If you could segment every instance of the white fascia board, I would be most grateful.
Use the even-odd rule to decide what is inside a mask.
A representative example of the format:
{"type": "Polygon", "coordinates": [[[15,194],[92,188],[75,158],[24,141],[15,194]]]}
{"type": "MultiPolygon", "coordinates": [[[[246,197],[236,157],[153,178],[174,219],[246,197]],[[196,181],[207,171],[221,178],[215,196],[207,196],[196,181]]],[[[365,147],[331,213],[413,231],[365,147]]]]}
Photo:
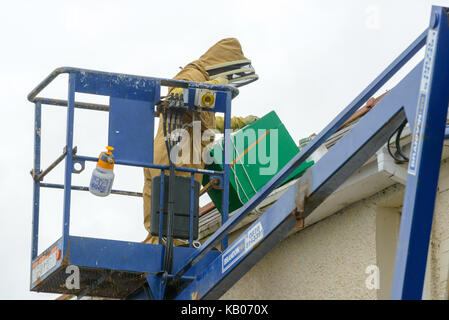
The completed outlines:
{"type": "Polygon", "coordinates": [[[347,180],[305,219],[305,227],[309,226],[338,212],[356,202],[369,197],[395,184],[396,182],[388,177],[383,171],[379,171],[378,161],[369,161],[358,170],[347,180]]]}
{"type": "Polygon", "coordinates": [[[399,165],[395,163],[394,159],[391,157],[387,150],[387,147],[382,147],[377,153],[378,172],[383,172],[388,178],[403,185],[407,184],[406,183],[407,177],[407,163],[399,165]]]}

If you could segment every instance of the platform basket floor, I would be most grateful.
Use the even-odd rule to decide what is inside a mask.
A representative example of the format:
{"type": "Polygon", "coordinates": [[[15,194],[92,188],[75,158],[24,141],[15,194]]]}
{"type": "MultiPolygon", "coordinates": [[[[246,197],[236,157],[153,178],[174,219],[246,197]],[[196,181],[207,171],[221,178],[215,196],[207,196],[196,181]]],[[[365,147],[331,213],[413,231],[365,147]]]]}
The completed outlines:
{"type": "Polygon", "coordinates": [[[79,267],[80,275],[80,289],[68,289],[66,285],[66,280],[71,275],[66,273],[66,266],[61,266],[40,283],[30,290],[32,291],[65,294],[78,295],[82,294],[86,296],[111,298],[118,299],[123,299],[143,286],[146,282],[145,274],[141,273],[122,271],[115,271],[104,269],[99,269],[79,267]]]}

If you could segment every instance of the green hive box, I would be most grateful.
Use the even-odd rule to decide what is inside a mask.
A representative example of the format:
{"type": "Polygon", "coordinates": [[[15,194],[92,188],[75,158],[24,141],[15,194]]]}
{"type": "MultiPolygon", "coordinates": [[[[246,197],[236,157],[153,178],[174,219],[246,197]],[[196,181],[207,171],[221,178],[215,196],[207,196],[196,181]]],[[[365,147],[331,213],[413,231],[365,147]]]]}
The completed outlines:
{"type": "MultiPolygon", "coordinates": [[[[229,195],[230,193],[229,213],[241,207],[253,196],[300,151],[276,113],[272,111],[257,121],[236,132],[232,133],[231,138],[233,142],[230,149],[231,153],[230,182],[229,195]],[[271,145],[277,141],[277,145],[271,145]]],[[[223,140],[219,139],[213,146],[210,152],[211,157],[215,161],[211,164],[206,165],[206,169],[219,171],[223,170],[222,164],[223,150],[223,140]]],[[[210,189],[208,193],[217,209],[222,213],[222,190],[216,189],[210,189]]],[[[283,184],[302,175],[315,162],[309,161],[301,164],[283,183],[283,184]]],[[[204,175],[203,182],[203,186],[209,182],[209,176],[204,175]]]]}

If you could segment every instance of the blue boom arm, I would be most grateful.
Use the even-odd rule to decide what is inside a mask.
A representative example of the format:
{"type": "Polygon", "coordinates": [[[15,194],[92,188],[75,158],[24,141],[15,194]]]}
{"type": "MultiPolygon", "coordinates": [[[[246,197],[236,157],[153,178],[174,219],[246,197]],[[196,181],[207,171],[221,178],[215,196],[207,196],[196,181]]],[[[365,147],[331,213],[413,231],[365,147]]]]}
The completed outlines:
{"type": "Polygon", "coordinates": [[[295,228],[300,220],[306,217],[374,154],[398,128],[406,118],[413,132],[413,142],[403,210],[392,298],[421,299],[423,283],[444,135],[449,97],[449,32],[448,9],[433,6],[430,27],[308,145],[212,236],[187,261],[178,271],[178,277],[185,272],[253,209],[333,133],[371,96],[426,44],[425,58],[395,88],[322,158],[312,167],[273,205],[256,221],[225,251],[176,298],[189,299],[193,297],[216,299],[224,293],[269,251],[295,228]]]}

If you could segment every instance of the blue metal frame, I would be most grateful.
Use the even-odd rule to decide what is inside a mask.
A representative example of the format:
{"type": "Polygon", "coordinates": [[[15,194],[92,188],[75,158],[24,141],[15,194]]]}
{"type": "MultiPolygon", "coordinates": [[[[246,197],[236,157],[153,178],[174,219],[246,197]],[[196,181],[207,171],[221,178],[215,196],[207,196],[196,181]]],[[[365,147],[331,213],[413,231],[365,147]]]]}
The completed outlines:
{"type": "Polygon", "coordinates": [[[309,157],[334,133],[342,126],[345,121],[371,97],[402,67],[424,46],[427,35],[427,31],[425,31],[391,64],[355,99],[324,129],[297,155],[288,163],[260,190],[225,223],[202,245],[201,249],[193,254],[185,265],[175,273],[180,276],[187,270],[207,252],[212,248],[234,227],[267,196],[309,157]]]}
{"type": "Polygon", "coordinates": [[[196,292],[200,298],[218,298],[272,248],[280,241],[304,218],[344,182],[355,170],[361,166],[380,148],[407,117],[412,130],[425,130],[418,141],[422,146],[419,151],[421,162],[429,165],[419,168],[421,180],[408,182],[401,228],[400,242],[392,298],[398,297],[398,289],[402,298],[421,298],[427,250],[439,169],[449,93],[448,83],[447,48],[449,41],[446,35],[449,25],[447,21],[447,9],[433,6],[431,27],[420,35],[416,40],[308,145],[277,174],[248,202],[210,237],[202,246],[200,250],[193,253],[184,266],[175,273],[180,277],[192,266],[235,226],[323,143],[370,97],[425,45],[429,32],[438,31],[438,35],[430,45],[435,46],[436,50],[431,51],[435,66],[432,70],[437,76],[431,77],[426,62],[420,64],[342,139],[293,186],[247,230],[251,230],[259,223],[264,234],[259,243],[241,252],[234,244],[249,236],[247,231],[238,239],[204,272],[177,298],[187,298],[191,292],[196,292]],[[436,89],[433,97],[431,92],[424,102],[418,99],[418,91],[423,78],[429,80],[429,90],[436,89]],[[238,261],[227,269],[219,269],[226,263],[226,255],[232,253],[235,248],[234,255],[238,261]],[[423,121],[428,122],[424,129],[416,128],[415,116],[423,121]],[[433,102],[434,111],[426,113],[427,106],[433,102]],[[407,212],[410,205],[414,207],[413,213],[407,212]],[[409,270],[408,274],[404,274],[404,269],[409,270]],[[409,251],[412,244],[414,252],[409,251]],[[415,281],[417,276],[422,281],[415,281]],[[403,288],[406,284],[411,288],[403,288]]]}
{"type": "Polygon", "coordinates": [[[382,147],[390,136],[400,125],[406,117],[406,110],[416,106],[416,99],[406,102],[403,98],[410,88],[419,86],[421,63],[373,109],[359,121],[355,127],[334,146],[292,186],[258,219],[236,240],[201,274],[177,297],[183,299],[189,296],[194,292],[198,292],[198,297],[206,299],[214,299],[218,298],[268,252],[297,227],[298,217],[305,218],[309,215],[348,178],[382,147]],[[261,235],[257,242],[248,245],[254,230],[262,230],[261,235]],[[231,263],[226,261],[228,256],[232,256],[231,263]]]}
{"type": "MultiPolygon", "coordinates": [[[[37,257],[38,251],[38,243],[39,221],[40,190],[39,181],[34,181],[33,186],[33,211],[32,232],[31,255],[32,260],[37,257]]],[[[34,165],[33,174],[38,174],[40,171],[41,145],[41,103],[37,102],[35,105],[35,113],[34,117],[35,121],[34,126],[34,165]]]]}
{"type": "MultiPolygon", "coordinates": [[[[87,277],[91,272],[100,270],[102,276],[112,272],[127,274],[135,284],[120,283],[117,285],[123,287],[125,295],[110,290],[106,296],[116,298],[126,298],[129,294],[141,295],[141,290],[145,285],[147,278],[153,278],[158,281],[163,260],[164,245],[152,245],[139,243],[91,238],[83,237],[69,236],[70,250],[67,256],[58,258],[48,271],[42,277],[31,280],[31,290],[38,291],[60,293],[59,288],[52,285],[55,280],[55,275],[63,276],[63,280],[67,279],[66,268],[71,265],[76,266],[80,269],[81,281],[92,280],[87,277]]],[[[198,266],[187,273],[183,280],[192,281],[197,273],[217,257],[218,252],[211,252],[198,266]]],[[[174,266],[179,266],[195,249],[183,247],[174,247],[174,266]]],[[[64,239],[60,238],[43,253],[47,255],[51,252],[62,251],[64,239]]],[[[89,293],[87,289],[80,288],[71,292],[66,290],[64,292],[76,295],[82,295],[89,293]]],[[[92,290],[95,283],[90,283],[88,289],[92,290]]]]}
{"type": "MultiPolygon", "coordinates": [[[[66,156],[65,163],[64,191],[63,214],[63,228],[62,232],[63,246],[62,252],[63,256],[65,255],[68,250],[69,243],[68,242],[70,230],[70,214],[71,192],[71,184],[73,163],[73,159],[69,151],[66,156]]],[[[67,125],[66,142],[67,150],[72,150],[73,146],[74,113],[75,103],[75,77],[73,73],[69,73],[69,78],[68,100],[67,113],[67,125]]]]}
{"type": "MultiPolygon", "coordinates": [[[[73,146],[74,113],[76,107],[91,110],[109,111],[109,106],[75,102],[75,92],[106,95],[121,103],[127,103],[124,99],[149,102],[151,109],[160,100],[160,86],[166,86],[187,88],[190,95],[188,108],[193,110],[199,108],[193,105],[193,99],[196,89],[208,89],[216,92],[216,100],[215,107],[201,110],[209,112],[223,112],[226,120],[226,129],[230,128],[231,99],[238,94],[238,90],[232,87],[165,79],[135,76],[72,68],[59,68],[52,73],[29,94],[28,99],[35,104],[35,125],[34,168],[32,172],[34,180],[32,241],[31,250],[31,276],[33,280],[33,266],[51,253],[50,249],[58,249],[62,258],[52,269],[47,271],[37,279],[31,282],[32,291],[41,288],[46,288],[43,282],[54,272],[60,272],[59,267],[71,263],[90,268],[101,268],[104,272],[123,271],[120,266],[127,254],[111,253],[110,259],[100,266],[96,260],[96,267],[83,262],[84,257],[90,257],[93,248],[101,244],[114,250],[119,247],[124,247],[122,243],[99,239],[89,239],[89,245],[82,248],[83,252],[79,252],[75,242],[77,238],[70,235],[70,213],[71,191],[76,190],[87,191],[88,187],[72,186],[72,174],[81,172],[84,168],[85,161],[97,162],[98,158],[93,157],[76,155],[76,150],[73,146]],[[56,161],[42,174],[40,167],[41,133],[41,104],[67,106],[66,146],[64,154],[56,161]],[[40,187],[64,189],[62,238],[38,257],[39,215],[40,187]],[[59,75],[64,73],[69,73],[68,101],[37,97],[40,92],[59,75]],[[46,174],[58,164],[61,159],[65,159],[64,181],[63,185],[41,182],[46,174]],[[76,171],[73,167],[74,163],[81,163],[83,169],[76,171]],[[80,258],[74,260],[74,255],[80,258]]],[[[190,172],[191,180],[190,236],[189,241],[192,248],[193,240],[193,196],[194,174],[197,173],[223,177],[225,181],[229,179],[229,164],[225,164],[223,171],[216,171],[177,167],[176,171],[190,172]]],[[[118,165],[126,165],[160,169],[162,174],[170,166],[156,165],[152,163],[152,154],[150,161],[139,161],[129,160],[125,155],[114,162],[118,165]]],[[[161,271],[162,263],[158,263],[156,270],[151,269],[134,268],[132,272],[146,272],[150,281],[151,277],[162,283],[162,279],[153,273],[161,271]]],[[[151,256],[151,260],[155,259],[153,255],[162,257],[164,251],[153,252],[155,245],[127,243],[126,248],[138,246],[149,247],[147,256],[151,256]]],[[[140,193],[127,191],[113,190],[115,194],[141,196],[140,193]]],[[[177,253],[174,266],[178,268],[183,263],[177,253]]],[[[160,219],[159,234],[159,244],[162,244],[162,219],[160,219]]],[[[187,258],[195,249],[190,248],[182,257],[187,258]]],[[[224,185],[224,194],[228,195],[228,186],[224,185]]],[[[229,207],[227,197],[223,202],[225,207],[229,207]]],[[[162,298],[160,294],[153,293],[153,297],[162,298]]],[[[162,188],[161,197],[163,197],[163,190],[164,178],[161,182],[162,188]]],[[[227,220],[227,209],[223,217],[223,221],[227,220]]],[[[154,123],[154,114],[150,113],[151,117],[154,123]]],[[[230,157],[225,152],[224,157],[230,157]]],[[[178,252],[184,249],[174,249],[178,252]]],[[[152,131],[155,125],[151,124],[152,131]]],[[[105,282],[103,277],[100,282],[105,282]]]]}
{"type": "Polygon", "coordinates": [[[428,35],[416,113],[414,120],[414,127],[407,181],[404,199],[396,260],[392,295],[392,299],[421,299],[432,224],[442,150],[445,133],[449,96],[449,26],[448,11],[440,7],[433,7],[428,35]]]}

